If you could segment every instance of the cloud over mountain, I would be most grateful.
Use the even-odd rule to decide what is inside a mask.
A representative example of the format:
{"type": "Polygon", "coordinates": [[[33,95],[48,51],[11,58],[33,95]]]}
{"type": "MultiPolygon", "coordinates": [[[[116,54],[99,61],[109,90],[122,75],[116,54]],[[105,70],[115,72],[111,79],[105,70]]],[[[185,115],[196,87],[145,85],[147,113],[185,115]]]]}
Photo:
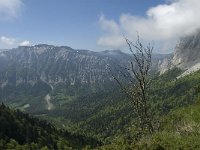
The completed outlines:
{"type": "Polygon", "coordinates": [[[121,47],[126,43],[123,40],[122,35],[124,35],[133,41],[136,38],[137,31],[141,37],[146,40],[153,40],[161,45],[166,48],[166,45],[171,45],[176,40],[180,37],[186,35],[190,34],[194,32],[200,28],[200,19],[199,15],[200,11],[200,0],[171,0],[167,4],[163,4],[150,8],[146,12],[146,16],[142,17],[140,16],[136,16],[133,14],[121,14],[118,21],[110,20],[107,19],[102,15],[99,20],[101,28],[107,33],[99,38],[97,43],[102,46],[110,47],[113,48],[117,47],[121,47]]]}
{"type": "Polygon", "coordinates": [[[9,48],[17,47],[18,46],[28,46],[32,43],[31,42],[27,40],[23,40],[23,41],[12,37],[4,36],[0,36],[0,47],[9,48]]]}
{"type": "Polygon", "coordinates": [[[18,44],[21,46],[29,46],[30,45],[30,41],[26,40],[21,42],[18,44]]]}

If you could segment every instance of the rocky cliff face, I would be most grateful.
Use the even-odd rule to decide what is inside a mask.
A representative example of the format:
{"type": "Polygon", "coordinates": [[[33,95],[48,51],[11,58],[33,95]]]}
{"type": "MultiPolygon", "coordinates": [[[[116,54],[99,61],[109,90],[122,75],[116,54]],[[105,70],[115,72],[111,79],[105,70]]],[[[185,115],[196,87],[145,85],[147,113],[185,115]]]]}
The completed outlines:
{"type": "Polygon", "coordinates": [[[197,32],[193,34],[192,35],[181,38],[179,43],[177,45],[175,49],[175,52],[172,63],[179,68],[185,70],[189,69],[195,65],[200,62],[200,32],[197,32]]]}
{"type": "Polygon", "coordinates": [[[193,33],[192,35],[186,36],[182,38],[181,38],[179,42],[175,48],[175,51],[174,56],[172,60],[172,67],[177,67],[183,70],[184,71],[178,78],[188,75],[199,70],[200,70],[200,31],[193,33]]]}
{"type": "Polygon", "coordinates": [[[197,71],[200,70],[200,31],[199,31],[187,36],[181,38],[175,48],[174,53],[175,54],[171,54],[170,57],[167,57],[161,61],[160,61],[158,69],[159,69],[160,73],[161,74],[162,74],[168,70],[173,68],[176,67],[182,70],[183,72],[178,78],[185,76],[189,74],[197,71]]]}
{"type": "Polygon", "coordinates": [[[173,54],[166,54],[164,58],[165,59],[159,60],[158,65],[158,70],[160,74],[163,74],[167,71],[172,67],[172,62],[173,54]]]}

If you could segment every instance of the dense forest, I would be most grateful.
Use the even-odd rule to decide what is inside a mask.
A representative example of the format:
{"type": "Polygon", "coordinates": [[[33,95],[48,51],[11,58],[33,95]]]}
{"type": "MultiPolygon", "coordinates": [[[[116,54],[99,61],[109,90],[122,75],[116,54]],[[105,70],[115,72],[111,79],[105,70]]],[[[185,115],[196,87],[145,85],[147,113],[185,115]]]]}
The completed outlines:
{"type": "Polygon", "coordinates": [[[52,124],[46,122],[46,121],[38,119],[34,117],[32,117],[27,114],[23,113],[18,110],[12,110],[8,107],[1,103],[0,108],[0,149],[3,150],[9,149],[24,150],[34,150],[39,149],[43,150],[50,149],[54,150],[55,149],[61,150],[66,149],[74,149],[93,148],[98,146],[102,143],[96,140],[96,139],[80,135],[71,134],[70,132],[63,130],[59,130],[55,128],[52,124]]]}
{"type": "Polygon", "coordinates": [[[159,117],[160,125],[159,130],[150,136],[144,137],[138,141],[134,141],[134,134],[135,130],[129,126],[129,131],[124,134],[119,135],[113,140],[111,144],[104,146],[103,145],[104,149],[148,149],[165,149],[169,150],[174,149],[200,149],[200,139],[199,126],[200,122],[199,117],[200,103],[200,71],[180,79],[176,79],[176,76],[182,72],[178,69],[173,69],[164,74],[160,76],[155,76],[152,80],[151,87],[149,93],[152,103],[152,108],[154,109],[155,115],[159,117]]]}
{"type": "Polygon", "coordinates": [[[197,72],[185,77],[178,79],[175,78],[182,72],[178,69],[173,69],[162,75],[154,75],[148,93],[150,97],[154,115],[159,118],[159,130],[150,136],[143,137],[142,139],[135,141],[134,136],[135,130],[132,125],[134,121],[134,115],[132,109],[131,103],[123,92],[116,88],[113,92],[109,91],[100,93],[96,93],[76,99],[61,111],[53,110],[48,116],[44,115],[45,116],[32,117],[17,110],[13,110],[2,104],[0,108],[1,113],[0,118],[0,131],[1,141],[0,149],[84,149],[82,148],[90,149],[162,149],[200,149],[200,139],[199,126],[200,122],[199,118],[200,102],[200,72],[197,72]],[[68,118],[72,118],[70,123],[68,118]],[[44,118],[48,121],[43,121],[44,118]]]}

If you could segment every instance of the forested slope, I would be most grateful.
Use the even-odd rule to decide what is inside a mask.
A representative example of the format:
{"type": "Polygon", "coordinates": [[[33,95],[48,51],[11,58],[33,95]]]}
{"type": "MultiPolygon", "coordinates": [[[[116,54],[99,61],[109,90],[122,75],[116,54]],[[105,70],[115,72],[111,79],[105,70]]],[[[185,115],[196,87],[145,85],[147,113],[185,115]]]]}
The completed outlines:
{"type": "Polygon", "coordinates": [[[31,150],[42,149],[50,149],[54,150],[59,149],[59,150],[68,149],[81,149],[85,147],[89,147],[93,148],[101,144],[96,139],[80,135],[75,135],[70,133],[70,132],[63,130],[57,130],[52,124],[48,123],[47,122],[28,115],[23,113],[18,110],[14,111],[2,104],[1,106],[0,104],[0,148],[1,150],[12,149],[17,149],[26,150],[33,149],[31,150]]]}
{"type": "Polygon", "coordinates": [[[200,112],[200,72],[198,72],[177,80],[175,77],[182,71],[176,69],[170,71],[163,75],[157,77],[153,79],[150,92],[150,96],[152,100],[152,104],[155,110],[154,110],[158,115],[160,123],[160,129],[152,135],[143,138],[138,141],[134,141],[134,137],[133,136],[135,131],[130,129],[128,134],[122,134],[113,138],[112,144],[107,144],[99,149],[124,149],[153,150],[158,149],[164,150],[181,149],[186,150],[190,149],[192,150],[196,149],[200,149],[200,112]]]}

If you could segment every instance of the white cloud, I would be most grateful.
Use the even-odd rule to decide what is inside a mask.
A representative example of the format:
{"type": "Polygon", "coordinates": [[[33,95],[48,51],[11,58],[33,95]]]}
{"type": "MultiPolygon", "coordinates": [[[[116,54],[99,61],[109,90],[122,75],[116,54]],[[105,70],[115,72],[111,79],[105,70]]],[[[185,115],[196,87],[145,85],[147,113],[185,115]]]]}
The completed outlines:
{"type": "Polygon", "coordinates": [[[114,48],[120,48],[123,44],[124,46],[124,42],[125,42],[123,37],[118,35],[108,35],[106,36],[100,37],[97,42],[98,45],[102,45],[114,48]]]}
{"type": "Polygon", "coordinates": [[[108,20],[103,16],[105,15],[101,15],[99,21],[100,24],[102,29],[106,31],[107,33],[106,35],[99,38],[97,42],[98,45],[101,45],[113,48],[119,48],[122,46],[120,45],[124,45],[124,40],[122,36],[120,36],[120,31],[121,33],[119,25],[113,20],[108,20]]]}
{"type": "Polygon", "coordinates": [[[0,19],[3,20],[7,19],[16,18],[18,15],[23,4],[22,0],[0,0],[0,19]]]}
{"type": "Polygon", "coordinates": [[[190,34],[194,32],[200,28],[200,19],[199,15],[200,11],[200,0],[171,0],[171,4],[164,4],[153,7],[146,11],[146,17],[141,17],[129,14],[123,14],[119,17],[119,21],[118,23],[112,20],[108,20],[103,16],[100,17],[100,24],[103,30],[109,31],[105,36],[100,37],[97,43],[102,46],[107,46],[112,48],[118,46],[123,46],[124,42],[119,42],[119,37],[122,37],[122,34],[134,41],[137,31],[141,37],[146,40],[153,40],[156,42],[163,43],[165,47],[179,38],[179,37],[190,34]]]}
{"type": "Polygon", "coordinates": [[[26,40],[21,42],[18,44],[21,46],[29,46],[30,45],[30,41],[26,40]]]}
{"type": "Polygon", "coordinates": [[[11,46],[15,44],[16,40],[13,38],[8,37],[4,36],[1,36],[0,38],[0,42],[5,45],[11,46]]]}
{"type": "Polygon", "coordinates": [[[101,25],[102,29],[106,30],[113,33],[118,34],[120,31],[120,29],[117,23],[113,20],[106,20],[104,16],[105,15],[101,15],[99,21],[99,22],[101,25]]]}
{"type": "Polygon", "coordinates": [[[31,42],[27,40],[23,40],[23,41],[12,37],[2,36],[0,36],[0,48],[6,48],[6,49],[8,48],[12,48],[20,46],[28,46],[32,43],[31,42]]]}

